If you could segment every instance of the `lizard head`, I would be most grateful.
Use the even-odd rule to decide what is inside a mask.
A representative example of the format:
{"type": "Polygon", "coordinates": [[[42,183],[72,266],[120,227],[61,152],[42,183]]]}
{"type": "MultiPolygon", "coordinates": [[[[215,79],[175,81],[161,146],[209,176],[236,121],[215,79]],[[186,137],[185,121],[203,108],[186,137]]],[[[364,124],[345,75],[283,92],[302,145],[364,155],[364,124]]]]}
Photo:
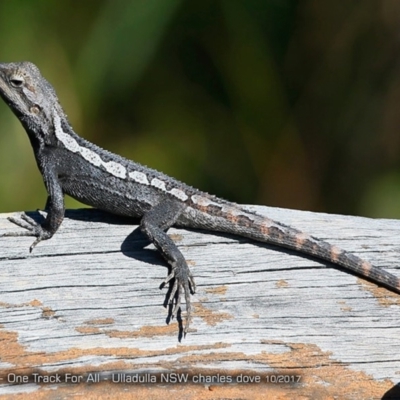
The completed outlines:
{"type": "Polygon", "coordinates": [[[17,117],[18,117],[25,127],[40,128],[42,124],[51,121],[51,115],[54,107],[59,107],[58,100],[54,89],[46,79],[41,74],[38,68],[33,63],[27,62],[17,62],[15,63],[0,63],[0,95],[17,117]]]}

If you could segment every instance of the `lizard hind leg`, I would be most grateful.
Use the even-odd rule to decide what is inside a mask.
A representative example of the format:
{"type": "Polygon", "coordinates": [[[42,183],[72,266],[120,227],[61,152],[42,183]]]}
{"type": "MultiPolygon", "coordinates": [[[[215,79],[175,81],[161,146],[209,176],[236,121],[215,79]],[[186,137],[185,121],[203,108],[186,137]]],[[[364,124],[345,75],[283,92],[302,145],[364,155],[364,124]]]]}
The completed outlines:
{"type": "Polygon", "coordinates": [[[171,272],[163,283],[172,282],[172,288],[169,296],[167,300],[168,304],[173,304],[172,317],[176,314],[180,307],[182,294],[185,298],[186,308],[186,314],[184,332],[186,334],[188,330],[191,313],[190,293],[195,293],[195,282],[186,261],[184,257],[176,245],[166,232],[177,220],[186,206],[185,204],[172,200],[164,200],[145,213],[141,221],[140,226],[142,231],[155,246],[171,267],[171,272]]]}

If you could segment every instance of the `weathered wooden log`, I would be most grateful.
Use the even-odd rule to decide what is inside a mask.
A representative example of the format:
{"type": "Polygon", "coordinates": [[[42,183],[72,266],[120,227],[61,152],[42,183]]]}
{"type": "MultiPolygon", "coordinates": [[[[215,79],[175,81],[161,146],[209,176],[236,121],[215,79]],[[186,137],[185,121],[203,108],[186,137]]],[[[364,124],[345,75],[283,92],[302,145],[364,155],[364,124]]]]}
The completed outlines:
{"type": "MultiPolygon", "coordinates": [[[[194,310],[190,331],[185,338],[179,338],[179,324],[175,318],[169,321],[168,310],[164,305],[168,288],[159,288],[168,271],[164,261],[137,229],[137,221],[123,219],[95,210],[68,211],[62,226],[52,239],[40,243],[30,255],[28,248],[34,239],[29,237],[2,237],[0,249],[0,347],[0,395],[32,392],[41,398],[56,388],[61,393],[84,393],[85,398],[115,394],[120,398],[159,396],[176,399],[191,395],[198,398],[243,397],[261,398],[267,392],[273,395],[292,393],[296,397],[303,396],[353,398],[381,397],[399,381],[400,361],[400,296],[331,265],[291,251],[229,235],[177,229],[169,231],[190,264],[197,284],[197,292],[192,298],[194,310]],[[170,384],[174,378],[188,380],[187,384],[170,384]]],[[[332,243],[400,276],[400,221],[332,215],[264,207],[250,207],[260,213],[332,243]]],[[[0,219],[0,234],[18,229],[1,214],[0,219]]],[[[35,218],[40,218],[39,213],[30,213],[35,218]]]]}

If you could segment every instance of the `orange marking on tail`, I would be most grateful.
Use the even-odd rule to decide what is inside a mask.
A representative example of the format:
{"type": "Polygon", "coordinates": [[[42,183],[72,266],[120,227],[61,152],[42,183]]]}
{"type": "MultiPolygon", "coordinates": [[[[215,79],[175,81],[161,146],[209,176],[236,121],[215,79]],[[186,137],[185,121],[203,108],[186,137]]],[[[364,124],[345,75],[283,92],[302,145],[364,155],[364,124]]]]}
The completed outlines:
{"type": "Polygon", "coordinates": [[[230,221],[234,223],[237,223],[238,219],[238,216],[229,211],[226,214],[226,218],[230,221]]]}
{"type": "Polygon", "coordinates": [[[266,236],[270,236],[270,231],[269,227],[263,224],[261,224],[260,229],[262,234],[266,236]]]}
{"type": "Polygon", "coordinates": [[[366,276],[370,276],[370,274],[372,266],[369,262],[363,261],[361,264],[361,268],[364,275],[366,276]]]}
{"type": "Polygon", "coordinates": [[[295,245],[297,249],[301,249],[306,241],[310,239],[310,238],[308,235],[301,233],[297,234],[296,233],[295,240],[295,245]]]}
{"type": "Polygon", "coordinates": [[[332,260],[336,262],[337,261],[339,257],[343,252],[341,249],[336,246],[331,246],[330,251],[332,260]]]}

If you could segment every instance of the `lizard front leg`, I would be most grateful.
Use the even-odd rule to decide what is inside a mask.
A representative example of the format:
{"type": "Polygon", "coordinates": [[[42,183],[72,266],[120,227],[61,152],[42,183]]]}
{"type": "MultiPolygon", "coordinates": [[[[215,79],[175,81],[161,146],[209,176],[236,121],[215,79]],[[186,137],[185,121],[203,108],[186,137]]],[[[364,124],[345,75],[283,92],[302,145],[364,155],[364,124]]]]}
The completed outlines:
{"type": "Polygon", "coordinates": [[[30,247],[30,253],[40,241],[50,239],[58,229],[63,220],[65,212],[63,192],[57,178],[54,174],[51,173],[46,176],[45,183],[48,193],[48,197],[45,208],[47,215],[45,220],[42,224],[38,223],[24,213],[17,217],[9,217],[8,220],[13,223],[27,230],[24,231],[4,233],[3,236],[13,237],[18,236],[33,236],[37,238],[30,247]]]}
{"type": "Polygon", "coordinates": [[[186,206],[185,204],[172,200],[165,200],[155,206],[143,216],[140,225],[142,231],[161,253],[164,258],[171,266],[172,270],[164,282],[166,283],[174,279],[172,290],[168,299],[168,303],[172,303],[176,295],[176,302],[171,315],[175,315],[180,306],[182,293],[184,293],[187,311],[186,315],[184,332],[186,334],[188,330],[191,311],[190,292],[195,293],[195,282],[186,261],[174,242],[166,233],[166,232],[176,221],[186,206]]]}

